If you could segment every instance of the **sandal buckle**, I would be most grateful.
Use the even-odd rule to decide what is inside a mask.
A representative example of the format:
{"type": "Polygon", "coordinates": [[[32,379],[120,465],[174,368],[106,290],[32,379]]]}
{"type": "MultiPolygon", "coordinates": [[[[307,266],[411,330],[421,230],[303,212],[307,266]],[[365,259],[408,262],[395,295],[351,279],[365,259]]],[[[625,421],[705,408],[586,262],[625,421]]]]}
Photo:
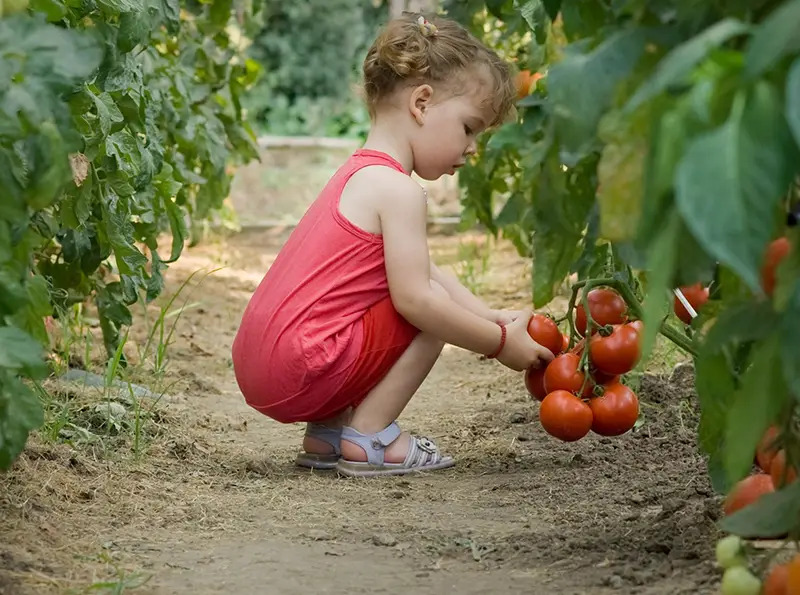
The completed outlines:
{"type": "Polygon", "coordinates": [[[436,454],[438,449],[436,445],[433,441],[426,437],[419,437],[417,440],[419,448],[424,451],[430,454],[436,454]]]}

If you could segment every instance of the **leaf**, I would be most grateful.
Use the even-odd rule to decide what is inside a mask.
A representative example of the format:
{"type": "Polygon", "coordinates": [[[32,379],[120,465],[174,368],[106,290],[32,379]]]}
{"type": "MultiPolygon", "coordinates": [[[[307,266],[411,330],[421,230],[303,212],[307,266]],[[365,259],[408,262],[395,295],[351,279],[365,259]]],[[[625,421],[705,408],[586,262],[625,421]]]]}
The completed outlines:
{"type": "Polygon", "coordinates": [[[710,329],[704,340],[704,348],[708,351],[714,353],[721,351],[725,347],[739,343],[764,340],[778,329],[779,318],[769,303],[762,300],[754,300],[738,304],[732,303],[720,312],[714,324],[710,329]]]}
{"type": "Polygon", "coordinates": [[[778,538],[785,535],[796,526],[797,520],[800,516],[800,481],[795,481],[785,488],[778,491],[764,495],[755,502],[722,519],[720,526],[721,530],[746,538],[778,538]]]}
{"type": "Polygon", "coordinates": [[[120,18],[119,29],[117,40],[117,47],[124,53],[129,52],[134,49],[137,45],[145,43],[149,39],[152,25],[149,16],[146,11],[138,10],[136,11],[124,13],[120,18]]]}
{"type": "Polygon", "coordinates": [[[601,117],[610,104],[617,85],[630,74],[642,54],[647,38],[646,31],[642,29],[631,29],[614,33],[595,49],[583,54],[586,44],[578,43],[568,46],[563,61],[552,66],[548,74],[548,90],[557,131],[562,145],[562,162],[568,166],[573,165],[589,152],[595,141],[595,133],[601,117]]]}
{"type": "Polygon", "coordinates": [[[687,77],[694,67],[707,56],[710,51],[731,39],[748,31],[747,25],[733,18],[725,18],[712,25],[691,39],[671,50],[658,64],[654,72],[637,90],[625,106],[624,111],[629,113],[635,110],[644,103],[678,83],[685,83],[687,77]]]}
{"type": "Polygon", "coordinates": [[[134,229],[130,220],[130,212],[124,208],[122,200],[112,196],[104,210],[104,228],[113,251],[117,265],[121,274],[126,275],[139,275],[147,263],[147,259],[134,245],[134,229]]]}
{"type": "Polygon", "coordinates": [[[676,202],[684,220],[700,244],[709,254],[738,273],[753,291],[760,292],[759,270],[765,246],[772,236],[774,227],[774,213],[794,173],[796,153],[787,132],[776,90],[769,84],[763,81],[756,84],[749,93],[738,95],[728,120],[720,127],[708,133],[699,135],[689,146],[678,168],[676,179],[676,202]]]}
{"type": "Polygon", "coordinates": [[[547,13],[551,20],[555,21],[561,8],[562,0],[543,0],[543,4],[547,13]]]}
{"type": "Polygon", "coordinates": [[[800,148],[800,57],[797,57],[793,63],[787,75],[786,82],[786,93],[785,102],[786,118],[795,141],[796,145],[800,148]]]}
{"type": "Polygon", "coordinates": [[[544,4],[542,0],[514,0],[515,7],[518,9],[522,17],[533,32],[538,43],[544,43],[547,34],[548,16],[544,4]]]}
{"type": "Polygon", "coordinates": [[[64,3],[59,0],[30,0],[30,9],[35,12],[43,13],[47,18],[48,21],[54,23],[59,21],[65,17],[67,13],[67,8],[64,3]]]}
{"type": "Polygon", "coordinates": [[[232,8],[233,4],[232,0],[212,0],[209,15],[210,22],[215,28],[220,29],[224,28],[227,24],[231,16],[232,8]]]}
{"type": "Polygon", "coordinates": [[[742,376],[739,389],[736,393],[731,407],[728,412],[725,437],[725,469],[731,482],[737,481],[746,475],[752,467],[754,455],[757,445],[767,427],[777,418],[787,400],[787,392],[781,367],[781,345],[776,334],[757,345],[753,350],[754,355],[749,367],[742,376]]]}
{"type": "Polygon", "coordinates": [[[598,166],[598,184],[597,197],[600,207],[600,234],[604,239],[614,242],[622,242],[634,238],[640,222],[643,201],[644,167],[649,147],[648,129],[646,125],[631,119],[625,120],[620,118],[619,112],[609,112],[600,124],[601,132],[605,128],[609,129],[605,134],[601,133],[601,138],[607,143],[603,149],[598,166]]]}
{"type": "Polygon", "coordinates": [[[43,350],[41,345],[27,333],[17,327],[7,326],[0,326],[0,368],[6,368],[39,377],[46,369],[43,360],[43,350]]]}
{"type": "Polygon", "coordinates": [[[108,135],[110,131],[112,124],[122,122],[124,118],[112,96],[106,92],[102,92],[98,95],[92,93],[92,98],[96,107],[100,130],[103,135],[108,135]]]}
{"type": "Polygon", "coordinates": [[[644,331],[641,341],[641,361],[646,361],[654,347],[662,322],[672,302],[666,297],[671,285],[678,254],[678,240],[681,230],[681,223],[677,213],[673,211],[666,220],[663,227],[649,247],[647,259],[648,265],[648,272],[646,294],[643,304],[643,313],[644,331]]]}
{"type": "Polygon", "coordinates": [[[724,353],[711,350],[704,347],[695,362],[696,378],[695,383],[701,412],[698,434],[699,447],[709,456],[708,464],[712,485],[717,492],[726,493],[731,485],[724,470],[725,436],[727,416],[735,395],[736,385],[724,353]]]}
{"type": "Polygon", "coordinates": [[[796,281],[789,301],[786,308],[782,314],[780,332],[782,348],[780,352],[783,368],[784,377],[790,391],[796,395],[800,395],[800,351],[797,347],[800,336],[800,282],[796,281]]]}
{"type": "Polygon", "coordinates": [[[785,2],[772,11],[756,29],[745,53],[745,75],[751,78],[757,77],[765,71],[779,62],[782,57],[800,50],[800,36],[796,35],[800,27],[800,0],[790,0],[785,2]]]}
{"type": "Polygon", "coordinates": [[[188,232],[182,209],[170,198],[164,198],[164,205],[168,218],[172,235],[172,244],[170,257],[167,263],[175,262],[179,257],[183,250],[184,244],[188,236],[188,232]]]}
{"type": "Polygon", "coordinates": [[[19,379],[0,370],[0,470],[7,470],[15,458],[23,450],[29,432],[41,426],[44,420],[41,403],[37,395],[19,379]]]}
{"type": "Polygon", "coordinates": [[[593,36],[605,25],[607,8],[601,0],[562,0],[560,8],[564,31],[568,39],[573,39],[593,36]]]}

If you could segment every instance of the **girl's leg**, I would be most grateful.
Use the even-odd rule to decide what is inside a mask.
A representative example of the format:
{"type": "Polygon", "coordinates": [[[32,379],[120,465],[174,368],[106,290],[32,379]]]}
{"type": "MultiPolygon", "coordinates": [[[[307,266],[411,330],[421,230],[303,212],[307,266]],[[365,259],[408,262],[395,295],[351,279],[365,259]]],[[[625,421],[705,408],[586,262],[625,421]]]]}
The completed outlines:
{"type": "MultiPolygon", "coordinates": [[[[348,425],[365,434],[373,434],[384,429],[398,417],[430,372],[441,353],[444,343],[439,339],[427,333],[419,333],[386,375],[367,395],[354,411],[348,425]]],[[[385,450],[385,463],[402,463],[405,459],[408,449],[410,437],[406,431],[385,450]]],[[[342,458],[352,461],[367,461],[367,455],[361,447],[344,439],[341,444],[342,458]]],[[[439,291],[446,292],[438,283],[432,282],[439,291]]]]}
{"type": "MultiPolygon", "coordinates": [[[[327,442],[314,437],[305,435],[303,442],[303,451],[307,453],[318,454],[333,454],[335,449],[327,442]]],[[[338,415],[325,420],[315,422],[316,424],[335,429],[340,429],[345,425],[349,425],[352,415],[352,409],[349,408],[338,415]]]]}

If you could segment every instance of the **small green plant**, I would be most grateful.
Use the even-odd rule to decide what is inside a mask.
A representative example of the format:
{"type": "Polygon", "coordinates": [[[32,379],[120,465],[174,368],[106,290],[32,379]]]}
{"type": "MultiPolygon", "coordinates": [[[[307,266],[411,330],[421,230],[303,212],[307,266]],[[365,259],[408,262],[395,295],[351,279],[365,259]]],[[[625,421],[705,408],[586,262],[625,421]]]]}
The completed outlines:
{"type": "Polygon", "coordinates": [[[478,292],[482,284],[482,278],[486,273],[488,269],[491,250],[490,244],[492,240],[488,236],[484,242],[472,241],[463,241],[459,242],[457,255],[457,262],[455,266],[456,275],[462,284],[474,293],[478,292]]]}

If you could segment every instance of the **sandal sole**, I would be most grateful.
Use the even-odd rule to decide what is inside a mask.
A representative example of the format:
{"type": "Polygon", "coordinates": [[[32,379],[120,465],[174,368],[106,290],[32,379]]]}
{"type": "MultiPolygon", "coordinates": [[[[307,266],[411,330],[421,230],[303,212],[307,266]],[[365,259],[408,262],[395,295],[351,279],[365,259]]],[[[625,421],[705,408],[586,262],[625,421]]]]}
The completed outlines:
{"type": "Polygon", "coordinates": [[[436,463],[418,467],[406,467],[401,464],[391,465],[372,465],[368,463],[364,463],[340,460],[336,466],[337,472],[341,475],[349,477],[367,477],[396,476],[429,471],[433,471],[445,469],[453,467],[456,462],[453,458],[447,457],[436,463]]]}
{"type": "Polygon", "coordinates": [[[296,466],[318,470],[332,470],[336,468],[340,458],[338,455],[315,455],[307,453],[300,453],[295,461],[296,466]]]}

